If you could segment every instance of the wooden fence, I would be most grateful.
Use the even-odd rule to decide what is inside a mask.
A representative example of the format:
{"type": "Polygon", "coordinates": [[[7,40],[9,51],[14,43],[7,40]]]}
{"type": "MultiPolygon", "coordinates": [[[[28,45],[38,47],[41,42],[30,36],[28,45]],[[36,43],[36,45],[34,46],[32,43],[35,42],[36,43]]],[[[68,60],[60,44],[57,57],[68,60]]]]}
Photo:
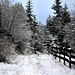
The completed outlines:
{"type": "Polygon", "coordinates": [[[61,58],[64,62],[64,65],[66,65],[65,61],[66,62],[70,63],[69,64],[70,70],[73,63],[74,66],[75,64],[75,51],[70,48],[66,48],[64,47],[62,48],[52,47],[51,52],[51,54],[54,54],[52,55],[56,58],[54,59],[59,58],[59,61],[61,61],[61,58]]]}

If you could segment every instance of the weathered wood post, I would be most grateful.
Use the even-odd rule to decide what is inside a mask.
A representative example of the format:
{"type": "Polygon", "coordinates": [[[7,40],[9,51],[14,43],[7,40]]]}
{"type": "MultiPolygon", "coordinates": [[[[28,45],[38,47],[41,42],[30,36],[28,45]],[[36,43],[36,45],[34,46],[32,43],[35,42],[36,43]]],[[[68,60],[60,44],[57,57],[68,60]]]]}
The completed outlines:
{"type": "Polygon", "coordinates": [[[53,48],[52,46],[51,49],[51,53],[52,55],[53,48]]]}
{"type": "Polygon", "coordinates": [[[66,48],[65,47],[63,48],[64,52],[64,66],[65,64],[65,52],[66,48]]]}
{"type": "Polygon", "coordinates": [[[60,55],[61,49],[59,46],[58,50],[59,48],[59,63],[61,60],[60,59],[60,55]]]}
{"type": "Polygon", "coordinates": [[[55,55],[55,59],[56,59],[56,55],[57,47],[55,47],[55,53],[54,51],[55,55]]]}
{"type": "Polygon", "coordinates": [[[71,70],[71,50],[73,49],[69,48],[68,47],[69,53],[69,66],[71,70]]]}

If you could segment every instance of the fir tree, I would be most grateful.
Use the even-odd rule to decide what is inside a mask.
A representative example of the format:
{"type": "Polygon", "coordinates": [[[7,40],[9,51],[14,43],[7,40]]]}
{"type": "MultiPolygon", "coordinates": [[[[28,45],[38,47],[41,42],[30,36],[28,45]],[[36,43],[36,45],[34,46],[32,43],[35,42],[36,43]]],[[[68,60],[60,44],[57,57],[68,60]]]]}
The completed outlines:
{"type": "Polygon", "coordinates": [[[0,28],[1,26],[1,2],[0,4],[0,28]]]}
{"type": "Polygon", "coordinates": [[[33,35],[32,33],[32,44],[33,50],[32,50],[36,55],[36,51],[37,51],[41,52],[43,48],[42,40],[43,42],[42,35],[43,37],[42,32],[42,31],[41,27],[36,20],[36,16],[34,14],[33,18],[32,31],[33,35]]]}
{"type": "Polygon", "coordinates": [[[67,23],[71,21],[70,12],[69,14],[67,4],[65,4],[63,10],[63,17],[64,23],[67,23]]]}
{"type": "Polygon", "coordinates": [[[55,0],[55,4],[53,4],[52,9],[56,10],[55,11],[54,15],[55,13],[56,15],[56,17],[61,17],[61,8],[62,8],[61,4],[61,0],[55,0]]]}
{"type": "Polygon", "coordinates": [[[32,33],[33,33],[31,37],[32,37],[32,41],[33,51],[36,55],[37,48],[38,42],[37,36],[38,37],[37,35],[38,33],[37,34],[38,30],[38,22],[37,24],[36,19],[35,15],[34,15],[32,27],[31,30],[32,28],[32,33]]]}
{"type": "Polygon", "coordinates": [[[54,14],[57,14],[51,18],[49,17],[47,20],[47,26],[50,28],[48,28],[50,33],[55,37],[58,37],[56,39],[58,40],[54,42],[56,43],[56,44],[60,46],[59,43],[62,45],[65,33],[63,30],[64,25],[63,12],[62,13],[63,10],[61,4],[61,0],[55,0],[55,4],[53,4],[52,9],[56,11],[55,12],[54,14]]]}
{"type": "Polygon", "coordinates": [[[49,27],[47,26],[45,26],[45,37],[44,44],[45,48],[48,52],[49,54],[51,43],[52,43],[51,34],[49,31],[49,27]]]}
{"type": "Polygon", "coordinates": [[[29,20],[27,21],[32,22],[33,18],[32,20],[33,13],[32,15],[33,10],[32,12],[33,6],[32,4],[34,4],[30,1],[32,0],[28,0],[27,7],[26,5],[27,9],[26,10],[27,16],[29,20]]]}
{"type": "Polygon", "coordinates": [[[49,27],[53,25],[52,21],[52,17],[49,15],[49,18],[48,16],[46,23],[48,28],[49,27]]]}
{"type": "Polygon", "coordinates": [[[27,6],[26,12],[28,20],[27,21],[27,25],[29,26],[29,30],[30,29],[32,34],[31,35],[30,44],[30,48],[32,49],[30,49],[32,53],[34,50],[34,45],[33,40],[34,42],[33,37],[33,18],[32,14],[33,16],[32,11],[33,13],[32,9],[33,9],[31,0],[28,0],[27,4],[26,8],[27,6]]]}
{"type": "Polygon", "coordinates": [[[53,35],[54,36],[56,36],[61,29],[61,24],[58,18],[57,17],[53,17],[49,16],[46,23],[47,23],[47,27],[49,31],[49,33],[53,35]]]}
{"type": "Polygon", "coordinates": [[[41,38],[40,31],[41,31],[39,27],[38,22],[36,20],[36,16],[33,14],[31,13],[33,12],[32,9],[32,4],[31,0],[28,0],[27,9],[26,11],[28,19],[28,22],[30,26],[31,33],[32,33],[30,42],[31,50],[32,52],[36,54],[36,51],[40,51],[42,46],[41,47],[41,43],[40,38],[41,40],[40,36],[41,38]]]}

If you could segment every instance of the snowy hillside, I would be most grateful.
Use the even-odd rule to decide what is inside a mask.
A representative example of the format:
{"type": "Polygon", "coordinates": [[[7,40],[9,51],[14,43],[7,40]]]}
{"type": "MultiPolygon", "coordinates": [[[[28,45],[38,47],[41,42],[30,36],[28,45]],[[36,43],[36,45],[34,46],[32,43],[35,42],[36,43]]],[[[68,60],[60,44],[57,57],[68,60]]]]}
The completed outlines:
{"type": "Polygon", "coordinates": [[[65,66],[57,61],[58,60],[53,60],[55,59],[51,56],[53,55],[42,54],[44,55],[26,55],[28,56],[21,55],[17,56],[12,62],[14,63],[12,64],[8,64],[0,63],[0,75],[75,75],[75,69],[70,69],[66,66],[65,66]]]}

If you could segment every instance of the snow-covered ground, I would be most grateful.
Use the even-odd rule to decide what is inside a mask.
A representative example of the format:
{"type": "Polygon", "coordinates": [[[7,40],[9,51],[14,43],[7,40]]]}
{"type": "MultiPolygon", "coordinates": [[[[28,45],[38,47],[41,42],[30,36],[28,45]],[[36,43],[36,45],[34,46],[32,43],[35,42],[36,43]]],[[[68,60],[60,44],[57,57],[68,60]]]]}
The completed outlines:
{"type": "Polygon", "coordinates": [[[53,55],[42,54],[40,55],[29,55],[25,56],[23,55],[19,55],[13,60],[13,64],[8,64],[0,63],[0,75],[75,75],[75,69],[70,69],[66,66],[65,66],[61,63],[59,63],[57,59],[56,61],[52,56],[53,55]]]}

